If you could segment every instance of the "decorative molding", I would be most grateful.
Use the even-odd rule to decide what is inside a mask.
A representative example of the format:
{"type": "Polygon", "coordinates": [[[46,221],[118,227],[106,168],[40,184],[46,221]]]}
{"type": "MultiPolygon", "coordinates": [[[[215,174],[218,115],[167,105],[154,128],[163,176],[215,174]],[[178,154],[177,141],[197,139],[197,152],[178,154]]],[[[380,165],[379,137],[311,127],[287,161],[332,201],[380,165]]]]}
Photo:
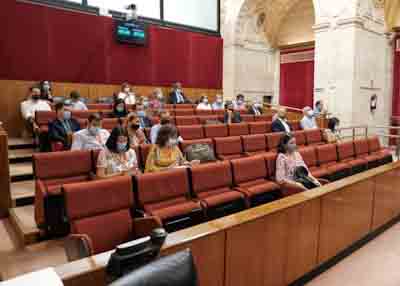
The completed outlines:
{"type": "Polygon", "coordinates": [[[313,29],[315,33],[319,33],[323,32],[328,31],[331,27],[332,26],[330,22],[326,22],[318,24],[317,24],[312,27],[312,29],[313,29]]]}
{"type": "Polygon", "coordinates": [[[347,26],[363,28],[364,26],[364,19],[360,17],[352,17],[350,18],[340,19],[337,21],[337,25],[343,28],[346,28],[347,26]]]}
{"type": "Polygon", "coordinates": [[[310,61],[313,61],[315,56],[315,54],[314,50],[310,50],[310,51],[297,52],[286,54],[281,54],[280,58],[280,62],[281,64],[294,63],[310,61]]]}
{"type": "Polygon", "coordinates": [[[285,51],[293,49],[293,50],[305,48],[313,48],[315,45],[315,41],[311,41],[307,42],[299,43],[288,45],[279,46],[279,50],[285,50],[285,51]]]}

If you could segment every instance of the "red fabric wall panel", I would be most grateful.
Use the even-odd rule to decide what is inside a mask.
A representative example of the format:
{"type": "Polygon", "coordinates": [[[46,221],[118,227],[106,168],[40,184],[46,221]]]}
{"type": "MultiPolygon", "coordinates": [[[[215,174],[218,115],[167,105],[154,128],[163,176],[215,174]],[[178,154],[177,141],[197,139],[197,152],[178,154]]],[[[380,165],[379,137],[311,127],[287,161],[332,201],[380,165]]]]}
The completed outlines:
{"type": "Polygon", "coordinates": [[[30,4],[18,2],[14,0],[2,0],[2,8],[0,16],[11,15],[13,17],[0,17],[0,27],[6,27],[8,23],[10,27],[5,43],[0,44],[0,76],[5,79],[22,80],[35,80],[48,79],[54,81],[93,83],[106,83],[119,84],[125,80],[138,85],[168,85],[176,81],[181,81],[186,87],[205,88],[222,88],[222,66],[223,40],[220,38],[156,26],[149,26],[149,44],[145,47],[141,47],[118,44],[114,38],[114,21],[107,17],[100,17],[30,4]]]}

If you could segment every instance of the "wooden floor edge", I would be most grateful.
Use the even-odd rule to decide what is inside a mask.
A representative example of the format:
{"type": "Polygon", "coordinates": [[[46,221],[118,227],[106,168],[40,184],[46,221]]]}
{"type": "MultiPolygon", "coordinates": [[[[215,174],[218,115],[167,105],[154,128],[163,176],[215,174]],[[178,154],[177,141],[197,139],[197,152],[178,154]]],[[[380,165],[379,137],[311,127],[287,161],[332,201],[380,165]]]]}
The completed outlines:
{"type": "Polygon", "coordinates": [[[22,244],[25,246],[31,244],[35,244],[33,243],[39,242],[40,232],[39,230],[37,231],[24,230],[24,228],[19,220],[14,208],[12,208],[11,210],[10,208],[10,213],[9,218],[12,225],[17,234],[17,236],[22,244]]]}

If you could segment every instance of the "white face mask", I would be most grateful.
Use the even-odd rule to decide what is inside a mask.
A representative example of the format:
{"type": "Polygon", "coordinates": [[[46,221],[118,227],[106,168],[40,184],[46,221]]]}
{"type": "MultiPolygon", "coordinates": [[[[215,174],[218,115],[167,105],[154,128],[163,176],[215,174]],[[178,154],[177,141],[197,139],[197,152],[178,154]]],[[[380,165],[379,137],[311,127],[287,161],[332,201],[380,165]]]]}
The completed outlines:
{"type": "Polygon", "coordinates": [[[220,104],[224,101],[220,98],[217,98],[216,102],[219,104],[220,104]]]}
{"type": "Polygon", "coordinates": [[[208,103],[208,99],[204,98],[206,99],[203,99],[203,103],[206,104],[208,103]]]}
{"type": "Polygon", "coordinates": [[[312,110],[309,110],[307,113],[308,118],[309,117],[313,117],[314,113],[312,110]]]}

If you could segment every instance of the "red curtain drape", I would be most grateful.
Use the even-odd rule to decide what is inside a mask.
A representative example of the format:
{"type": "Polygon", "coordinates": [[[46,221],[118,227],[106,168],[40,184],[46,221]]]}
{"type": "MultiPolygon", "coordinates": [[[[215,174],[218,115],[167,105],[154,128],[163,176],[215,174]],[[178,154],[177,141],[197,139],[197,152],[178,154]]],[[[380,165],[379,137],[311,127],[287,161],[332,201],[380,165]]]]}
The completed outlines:
{"type": "Polygon", "coordinates": [[[5,5],[1,4],[0,15],[9,17],[0,17],[0,27],[4,28],[4,36],[0,46],[0,75],[2,79],[23,80],[35,80],[48,79],[54,81],[71,82],[119,84],[125,81],[138,85],[168,85],[179,80],[186,87],[222,89],[223,38],[156,26],[149,26],[149,44],[145,47],[132,46],[119,44],[115,41],[113,32],[114,26],[113,20],[107,17],[101,17],[9,0],[3,0],[5,5]]]}
{"type": "Polygon", "coordinates": [[[307,49],[307,50],[288,52],[281,52],[281,57],[286,57],[286,60],[281,60],[280,71],[280,104],[291,107],[302,108],[306,106],[313,106],[314,76],[314,63],[313,50],[307,49]],[[309,58],[311,54],[313,58],[309,58]]]}

